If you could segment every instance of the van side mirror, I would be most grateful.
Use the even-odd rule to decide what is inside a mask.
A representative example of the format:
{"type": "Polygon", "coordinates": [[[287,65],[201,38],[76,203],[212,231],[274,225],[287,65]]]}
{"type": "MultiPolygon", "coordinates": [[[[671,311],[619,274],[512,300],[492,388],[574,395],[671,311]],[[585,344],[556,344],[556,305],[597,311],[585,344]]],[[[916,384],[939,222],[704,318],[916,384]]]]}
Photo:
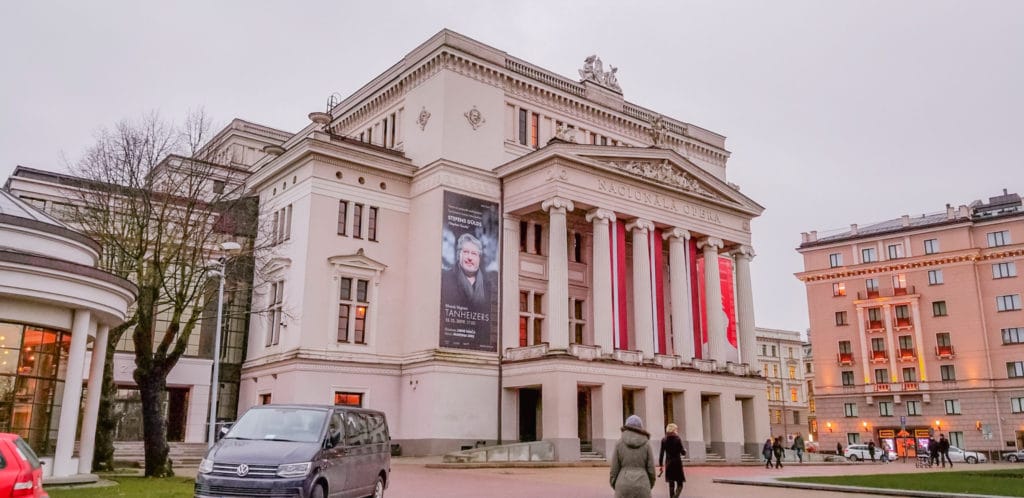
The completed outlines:
{"type": "Polygon", "coordinates": [[[227,426],[223,426],[217,431],[215,439],[219,441],[221,439],[225,436],[227,435],[231,428],[227,426]]]}

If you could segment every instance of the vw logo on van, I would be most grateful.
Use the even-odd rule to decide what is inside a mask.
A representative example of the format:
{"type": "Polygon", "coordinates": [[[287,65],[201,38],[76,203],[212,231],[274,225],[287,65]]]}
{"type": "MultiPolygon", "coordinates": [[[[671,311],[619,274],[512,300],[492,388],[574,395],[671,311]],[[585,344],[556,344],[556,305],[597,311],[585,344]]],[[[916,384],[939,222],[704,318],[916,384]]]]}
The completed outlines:
{"type": "Polygon", "coordinates": [[[246,464],[240,464],[237,468],[236,473],[239,477],[243,477],[247,475],[249,471],[249,466],[246,464]]]}

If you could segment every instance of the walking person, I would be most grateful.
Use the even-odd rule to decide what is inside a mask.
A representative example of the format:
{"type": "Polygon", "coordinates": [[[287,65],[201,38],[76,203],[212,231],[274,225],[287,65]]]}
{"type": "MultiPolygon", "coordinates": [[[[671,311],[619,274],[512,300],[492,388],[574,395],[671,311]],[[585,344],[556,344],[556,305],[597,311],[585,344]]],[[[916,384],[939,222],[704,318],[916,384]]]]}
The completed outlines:
{"type": "Polygon", "coordinates": [[[836,449],[836,453],[838,456],[842,456],[843,454],[843,447],[841,443],[842,442],[837,442],[836,449]]]}
{"type": "Polygon", "coordinates": [[[775,459],[775,463],[774,468],[783,468],[781,460],[784,455],[784,451],[782,443],[781,444],[782,438],[781,436],[775,438],[772,447],[772,452],[775,459]]]}
{"type": "Polygon", "coordinates": [[[649,442],[650,434],[644,430],[641,418],[636,415],[630,415],[621,429],[622,435],[616,446],[611,460],[610,483],[615,492],[615,498],[650,498],[652,489],[656,481],[655,469],[653,455],[649,442]]]}
{"type": "Polygon", "coordinates": [[[938,466],[939,462],[939,447],[938,443],[934,438],[930,437],[927,448],[929,453],[929,466],[938,466]]]}
{"type": "Polygon", "coordinates": [[[869,441],[868,444],[868,451],[871,462],[875,462],[875,457],[876,449],[875,445],[873,441],[869,441]]]}
{"type": "Polygon", "coordinates": [[[793,443],[792,448],[796,453],[799,463],[802,463],[802,456],[805,450],[805,444],[803,439],[800,433],[797,433],[793,443]]]}
{"type": "Polygon", "coordinates": [[[669,486],[670,498],[679,498],[685,481],[682,458],[687,453],[678,434],[678,425],[670,422],[666,427],[666,435],[661,441],[659,456],[659,476],[664,473],[665,479],[669,486]]]}
{"type": "Polygon", "coordinates": [[[773,442],[772,438],[768,438],[764,444],[762,450],[762,454],[766,461],[765,466],[766,469],[770,468],[771,466],[773,455],[773,442]]]}
{"type": "Polygon", "coordinates": [[[949,456],[950,442],[946,438],[944,434],[940,434],[940,439],[938,443],[938,448],[940,459],[941,465],[944,469],[948,461],[950,468],[952,468],[953,464],[949,456]]]}

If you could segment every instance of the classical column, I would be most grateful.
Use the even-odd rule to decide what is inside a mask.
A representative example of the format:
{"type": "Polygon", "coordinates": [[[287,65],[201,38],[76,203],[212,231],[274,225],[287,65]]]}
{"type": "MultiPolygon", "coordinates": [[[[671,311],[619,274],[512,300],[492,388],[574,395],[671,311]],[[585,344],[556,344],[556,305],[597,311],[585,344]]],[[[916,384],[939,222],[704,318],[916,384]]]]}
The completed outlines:
{"type": "Polygon", "coordinates": [[[709,359],[715,360],[721,365],[725,365],[726,337],[726,328],[725,315],[722,309],[722,300],[718,252],[724,245],[723,240],[713,237],[706,237],[698,242],[698,247],[702,249],[704,258],[705,306],[704,314],[707,325],[709,359]]]}
{"type": "Polygon", "coordinates": [[[84,363],[88,334],[91,324],[91,311],[79,309],[75,311],[72,326],[72,334],[61,406],[54,460],[53,476],[57,477],[73,475],[79,470],[71,462],[77,428],[82,386],[84,363]]]}
{"type": "Polygon", "coordinates": [[[593,229],[593,255],[591,263],[592,277],[592,299],[594,344],[600,347],[602,354],[612,354],[614,350],[613,301],[612,302],[611,248],[610,223],[616,220],[615,213],[605,209],[594,209],[587,213],[586,220],[592,223],[593,229]]]}
{"type": "Polygon", "coordinates": [[[655,333],[652,306],[653,300],[649,233],[655,228],[651,220],[637,219],[627,223],[626,229],[632,231],[632,266],[634,326],[636,349],[640,351],[645,358],[653,357],[655,333]]]}
{"type": "Polygon", "coordinates": [[[78,474],[88,474],[92,472],[92,465],[95,443],[95,433],[98,417],[98,410],[102,388],[104,366],[108,339],[109,325],[98,325],[92,351],[88,383],[86,405],[82,425],[80,442],[78,474]]]}
{"type": "Polygon", "coordinates": [[[694,356],[694,343],[692,313],[692,298],[690,293],[689,266],[687,259],[687,242],[691,235],[686,229],[674,228],[663,233],[663,238],[669,242],[670,274],[670,285],[671,299],[670,308],[672,319],[672,327],[673,341],[675,349],[674,354],[679,355],[684,362],[690,362],[694,356]]]}
{"type": "Polygon", "coordinates": [[[519,310],[518,306],[519,290],[519,218],[506,214],[503,219],[502,249],[503,253],[502,303],[501,342],[499,354],[503,355],[506,349],[519,347],[519,310]]]}
{"type": "Polygon", "coordinates": [[[544,211],[549,213],[548,260],[548,280],[547,341],[550,350],[567,350],[569,342],[568,311],[568,263],[566,214],[575,208],[571,200],[555,197],[543,202],[541,206],[544,211]]]}
{"type": "Polygon", "coordinates": [[[749,246],[744,245],[734,252],[736,263],[737,308],[740,355],[741,362],[746,363],[752,367],[756,367],[756,343],[754,309],[750,268],[750,262],[755,255],[753,249],[749,246]]]}

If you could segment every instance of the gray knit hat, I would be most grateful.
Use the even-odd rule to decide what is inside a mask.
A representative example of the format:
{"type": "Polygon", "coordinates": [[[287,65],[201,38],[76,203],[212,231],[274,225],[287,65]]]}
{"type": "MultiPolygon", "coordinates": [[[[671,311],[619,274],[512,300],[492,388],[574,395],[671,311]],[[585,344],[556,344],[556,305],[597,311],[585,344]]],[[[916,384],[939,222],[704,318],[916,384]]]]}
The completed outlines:
{"type": "Polygon", "coordinates": [[[625,427],[631,427],[637,429],[643,429],[643,423],[640,417],[636,415],[630,415],[625,422],[625,427]]]}

